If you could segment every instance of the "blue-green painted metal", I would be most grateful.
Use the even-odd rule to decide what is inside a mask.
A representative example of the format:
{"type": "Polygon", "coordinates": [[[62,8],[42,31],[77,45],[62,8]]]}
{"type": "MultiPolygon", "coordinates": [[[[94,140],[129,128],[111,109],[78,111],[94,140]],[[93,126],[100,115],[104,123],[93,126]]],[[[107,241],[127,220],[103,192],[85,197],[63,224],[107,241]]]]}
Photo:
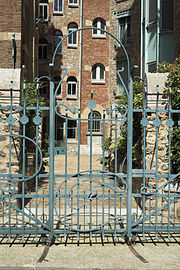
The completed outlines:
{"type": "MultiPolygon", "coordinates": [[[[89,118],[84,118],[80,108],[70,108],[67,104],[57,103],[56,96],[61,85],[68,71],[65,67],[60,67],[63,74],[57,88],[54,90],[54,64],[57,48],[54,54],[52,64],[50,64],[50,77],[44,76],[36,80],[36,106],[26,106],[26,81],[23,86],[23,105],[13,106],[13,83],[11,83],[10,94],[10,105],[0,106],[0,124],[7,125],[9,133],[4,134],[1,130],[0,141],[9,141],[9,162],[8,171],[0,173],[0,235],[8,234],[9,240],[16,234],[21,235],[23,242],[25,234],[33,234],[37,240],[39,235],[48,234],[50,242],[62,234],[66,240],[69,234],[77,235],[78,242],[81,234],[87,234],[91,241],[93,234],[100,234],[103,240],[106,233],[113,233],[116,240],[117,235],[130,238],[135,233],[143,233],[144,237],[147,232],[155,232],[157,238],[159,232],[168,232],[169,239],[172,232],[180,232],[180,226],[177,222],[176,212],[180,194],[178,190],[172,191],[172,184],[176,184],[180,174],[172,175],[171,149],[172,145],[171,136],[174,125],[173,115],[180,114],[180,110],[171,109],[172,92],[169,88],[169,108],[159,108],[159,88],[157,87],[156,109],[147,107],[148,92],[145,85],[143,107],[139,109],[133,109],[133,79],[130,71],[129,60],[126,50],[119,40],[109,32],[103,30],[118,42],[123,49],[127,59],[129,83],[128,90],[120,77],[121,70],[117,71],[128,99],[128,105],[119,105],[115,108],[104,108],[102,116],[98,121],[101,128],[102,160],[102,170],[93,167],[94,158],[93,149],[94,145],[93,114],[97,106],[92,92],[87,108],[89,112],[89,118]],[[160,114],[167,114],[168,140],[168,160],[169,164],[168,173],[159,173],[158,155],[159,151],[159,130],[162,125],[160,114]],[[142,114],[141,122],[143,138],[142,157],[142,167],[138,169],[133,168],[133,117],[134,113],[142,114]],[[44,173],[42,169],[43,165],[43,157],[40,138],[40,132],[44,112],[49,114],[49,173],[44,173]],[[147,131],[150,124],[149,113],[155,116],[151,124],[154,128],[156,137],[155,150],[156,154],[155,163],[155,169],[147,169],[146,159],[147,131]],[[73,163],[74,168],[68,166],[71,154],[68,148],[68,121],[73,119],[77,124],[76,147],[77,151],[73,163]],[[127,121],[127,158],[119,161],[118,150],[118,141],[121,125],[127,121]],[[39,107],[39,86],[41,79],[49,79],[50,86],[49,106],[39,107]],[[81,153],[81,146],[82,132],[84,126],[88,127],[89,145],[89,153],[86,171],[80,168],[84,158],[81,153]],[[65,132],[64,145],[60,147],[55,144],[55,118],[60,118],[64,124],[65,132]],[[105,143],[108,136],[107,130],[112,126],[114,127],[114,153],[107,156],[105,143]],[[13,172],[13,159],[15,151],[14,140],[20,141],[21,149],[17,155],[22,169],[18,172],[13,172]],[[31,114],[33,114],[32,127],[35,131],[35,138],[29,138],[26,127],[29,123],[31,114]],[[112,158],[114,154],[114,168],[110,170],[106,165],[107,158],[112,158]],[[33,170],[29,174],[28,154],[33,156],[33,170]],[[55,171],[55,156],[60,156],[59,170],[55,171]],[[21,133],[14,131],[15,125],[19,125],[21,133]],[[31,145],[32,153],[27,153],[27,145],[31,145]],[[34,188],[30,190],[27,188],[29,183],[34,184],[34,188]],[[43,189],[44,182],[48,183],[48,189],[43,189]],[[138,182],[138,187],[134,189],[134,182],[138,182]],[[149,179],[154,179],[153,185],[149,183],[149,179]],[[127,162],[127,170],[123,169],[127,162]]],[[[94,27],[86,27],[75,31],[90,30],[94,27]]],[[[62,41],[66,39],[68,35],[62,41]]]]}

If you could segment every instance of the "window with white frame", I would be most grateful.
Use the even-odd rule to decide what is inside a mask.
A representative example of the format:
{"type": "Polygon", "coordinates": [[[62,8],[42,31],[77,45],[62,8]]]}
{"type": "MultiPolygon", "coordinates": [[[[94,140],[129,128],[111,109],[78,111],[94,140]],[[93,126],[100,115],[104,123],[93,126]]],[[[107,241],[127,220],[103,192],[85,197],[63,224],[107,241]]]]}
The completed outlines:
{"type": "Polygon", "coordinates": [[[119,38],[124,45],[128,44],[130,42],[131,26],[131,17],[129,16],[123,16],[118,19],[119,27],[119,38]]]}
{"type": "Polygon", "coordinates": [[[96,64],[92,67],[92,83],[98,83],[102,84],[100,83],[104,84],[105,82],[105,69],[104,65],[98,63],[96,64]]]}
{"type": "Polygon", "coordinates": [[[63,3],[64,5],[63,1],[65,0],[54,0],[53,3],[53,12],[56,13],[61,13],[59,14],[63,13],[63,3]]]}
{"type": "Polygon", "coordinates": [[[69,24],[68,27],[68,34],[70,34],[68,37],[68,47],[77,47],[78,41],[78,32],[73,32],[78,29],[78,25],[75,23],[73,22],[69,24]]]}
{"type": "Polygon", "coordinates": [[[60,30],[56,30],[54,34],[53,41],[53,46],[54,52],[56,48],[58,46],[58,47],[57,52],[57,53],[61,54],[62,52],[62,42],[59,46],[57,45],[59,44],[62,39],[63,34],[62,33],[60,30]]]}
{"type": "Polygon", "coordinates": [[[103,30],[105,30],[106,29],[106,23],[105,20],[101,18],[98,18],[93,21],[93,27],[100,28],[100,29],[94,29],[92,30],[92,37],[95,37],[96,38],[97,37],[97,38],[100,38],[103,37],[104,38],[106,36],[106,33],[103,30]],[[102,29],[101,31],[100,29],[102,29]]]}
{"type": "Polygon", "coordinates": [[[75,97],[76,99],[77,93],[77,79],[75,77],[71,76],[67,79],[67,97],[75,97]]]}
{"type": "Polygon", "coordinates": [[[39,19],[41,19],[43,21],[48,21],[48,3],[45,2],[47,1],[41,1],[39,4],[39,19]]]}
{"type": "Polygon", "coordinates": [[[47,61],[48,53],[48,43],[46,39],[40,39],[39,42],[39,61],[47,61]]]}
{"type": "Polygon", "coordinates": [[[92,132],[97,133],[101,132],[101,116],[99,112],[95,111],[93,111],[91,116],[91,113],[89,113],[88,118],[89,119],[88,122],[88,132],[90,132],[92,127],[92,132]]]}
{"type": "Polygon", "coordinates": [[[77,7],[79,4],[79,0],[68,0],[68,5],[71,7],[77,7]]]}
{"type": "Polygon", "coordinates": [[[58,76],[57,75],[54,79],[54,93],[56,90],[58,86],[57,96],[61,96],[62,95],[61,86],[62,85],[59,85],[61,78],[58,76]]]}

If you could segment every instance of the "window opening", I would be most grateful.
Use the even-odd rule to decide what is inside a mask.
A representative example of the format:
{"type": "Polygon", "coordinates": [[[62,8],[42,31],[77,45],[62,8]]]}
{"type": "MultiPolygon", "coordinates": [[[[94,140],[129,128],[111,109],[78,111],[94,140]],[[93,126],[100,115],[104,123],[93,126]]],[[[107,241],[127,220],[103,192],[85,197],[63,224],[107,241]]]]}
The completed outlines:
{"type": "Polygon", "coordinates": [[[43,3],[43,2],[39,4],[39,19],[43,20],[44,21],[48,21],[48,4],[47,3],[43,3]]]}
{"type": "MultiPolygon", "coordinates": [[[[98,133],[101,132],[101,116],[99,112],[95,111],[92,112],[92,132],[98,133]]],[[[91,130],[91,123],[90,118],[91,120],[91,112],[88,116],[88,132],[90,132],[91,130]]]]}
{"type": "MultiPolygon", "coordinates": [[[[56,48],[62,39],[63,36],[61,31],[57,30],[58,31],[55,31],[53,39],[53,46],[54,52],[56,48]]],[[[58,48],[57,53],[61,54],[62,52],[62,42],[58,48]]]]}
{"type": "Polygon", "coordinates": [[[68,36],[68,46],[71,47],[77,47],[78,40],[78,36],[77,32],[72,32],[78,29],[78,25],[75,23],[70,23],[68,26],[68,34],[72,33],[72,34],[68,36]]]}
{"type": "Polygon", "coordinates": [[[104,20],[100,18],[96,19],[95,19],[93,23],[93,27],[104,29],[100,30],[96,29],[93,29],[93,37],[105,37],[106,33],[104,31],[106,27],[106,24],[104,20]]]}
{"type": "Polygon", "coordinates": [[[40,39],[39,42],[39,60],[41,61],[45,61],[47,60],[48,50],[48,43],[46,39],[40,39]]]}
{"type": "Polygon", "coordinates": [[[68,78],[67,81],[67,95],[70,96],[76,96],[77,94],[77,79],[74,77],[72,76],[68,78]]]}
{"type": "Polygon", "coordinates": [[[101,83],[105,83],[105,67],[101,64],[97,64],[93,66],[92,69],[92,82],[96,82],[97,84],[97,82],[101,83]]]}
{"type": "Polygon", "coordinates": [[[57,13],[62,13],[63,11],[63,0],[54,0],[54,12],[57,13]]]}
{"type": "Polygon", "coordinates": [[[131,23],[131,17],[129,16],[124,16],[126,17],[122,17],[118,19],[119,23],[119,38],[123,44],[127,45],[130,41],[131,23]]]}

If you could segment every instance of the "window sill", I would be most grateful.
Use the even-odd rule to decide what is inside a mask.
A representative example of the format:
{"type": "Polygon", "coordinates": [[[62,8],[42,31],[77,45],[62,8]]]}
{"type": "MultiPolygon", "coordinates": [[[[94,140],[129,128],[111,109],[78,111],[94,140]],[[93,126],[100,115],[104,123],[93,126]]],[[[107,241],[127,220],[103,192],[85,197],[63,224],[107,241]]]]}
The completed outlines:
{"type": "Polygon", "coordinates": [[[78,45],[76,44],[69,44],[68,43],[67,48],[77,49],[78,45]]]}
{"type": "Polygon", "coordinates": [[[78,8],[79,6],[79,4],[68,4],[68,7],[73,8],[78,8]]]}
{"type": "MultiPolygon", "coordinates": [[[[104,135],[100,132],[92,132],[92,136],[102,136],[104,135]]],[[[87,131],[86,136],[90,136],[90,132],[88,132],[87,131]]]]}
{"type": "Polygon", "coordinates": [[[67,138],[67,142],[72,144],[76,144],[77,142],[76,138],[71,139],[73,138],[69,139],[71,138],[67,138]]]}
{"type": "Polygon", "coordinates": [[[63,11],[53,11],[53,15],[63,15],[63,11]]]}
{"type": "Polygon", "coordinates": [[[67,98],[65,99],[70,100],[77,100],[77,96],[76,96],[70,95],[72,96],[67,96],[67,98]]]}
{"type": "Polygon", "coordinates": [[[94,84],[99,84],[97,85],[102,84],[100,85],[105,85],[105,80],[100,81],[96,80],[92,80],[91,83],[94,84]]]}
{"type": "Polygon", "coordinates": [[[92,35],[92,38],[95,39],[106,39],[106,35],[92,35]]]}
{"type": "Polygon", "coordinates": [[[43,19],[39,18],[40,22],[43,23],[48,23],[49,19],[47,18],[48,19],[43,19]]]}
{"type": "Polygon", "coordinates": [[[56,95],[55,99],[56,97],[56,100],[62,100],[62,95],[56,95]]]}

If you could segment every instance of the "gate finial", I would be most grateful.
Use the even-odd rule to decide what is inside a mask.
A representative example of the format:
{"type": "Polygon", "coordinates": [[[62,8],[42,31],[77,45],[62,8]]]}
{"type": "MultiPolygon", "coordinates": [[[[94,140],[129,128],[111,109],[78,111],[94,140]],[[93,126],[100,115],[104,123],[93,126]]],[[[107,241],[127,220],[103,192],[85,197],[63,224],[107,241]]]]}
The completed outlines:
{"type": "Polygon", "coordinates": [[[91,91],[91,100],[88,104],[88,108],[92,110],[96,107],[96,104],[93,100],[93,91],[91,91]]]}

